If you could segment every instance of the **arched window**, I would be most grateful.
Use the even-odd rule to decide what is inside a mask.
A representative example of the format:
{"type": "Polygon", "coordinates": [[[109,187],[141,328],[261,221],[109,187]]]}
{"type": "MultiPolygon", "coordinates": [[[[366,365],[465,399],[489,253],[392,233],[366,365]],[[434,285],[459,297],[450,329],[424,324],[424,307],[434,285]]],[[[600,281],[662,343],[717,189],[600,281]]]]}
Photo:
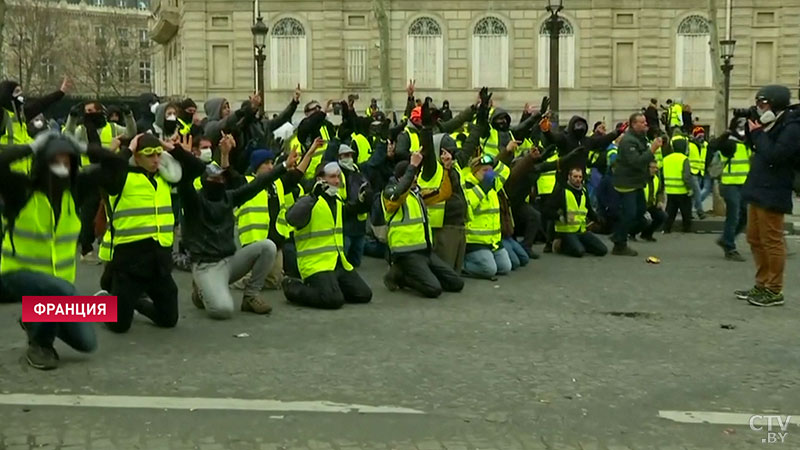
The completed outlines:
{"type": "Polygon", "coordinates": [[[710,87],[712,83],[712,73],[710,53],[710,24],[703,16],[693,15],[684,19],[677,28],[676,55],[676,86],[681,87],[710,87]]]}
{"type": "Polygon", "coordinates": [[[408,78],[416,80],[416,86],[426,88],[442,88],[443,80],[443,40],[441,27],[435,20],[429,17],[420,17],[413,22],[409,28],[407,42],[407,50],[408,78]]]}
{"type": "MultiPolygon", "coordinates": [[[[562,26],[559,35],[559,87],[570,88],[574,87],[575,77],[575,35],[573,25],[565,18],[561,16],[562,26]]],[[[539,37],[538,60],[538,82],[540,88],[549,87],[550,49],[550,37],[549,22],[545,21],[540,28],[539,37]]]]}
{"type": "Polygon", "coordinates": [[[508,29],[500,19],[491,16],[481,19],[476,25],[473,32],[473,57],[472,66],[474,87],[507,87],[509,62],[508,57],[508,29]]]}
{"type": "Polygon", "coordinates": [[[307,87],[307,58],[306,53],[307,49],[306,34],[304,27],[299,21],[293,18],[283,18],[274,25],[271,32],[270,66],[271,78],[271,88],[276,89],[294,89],[298,83],[303,87],[307,87]]]}

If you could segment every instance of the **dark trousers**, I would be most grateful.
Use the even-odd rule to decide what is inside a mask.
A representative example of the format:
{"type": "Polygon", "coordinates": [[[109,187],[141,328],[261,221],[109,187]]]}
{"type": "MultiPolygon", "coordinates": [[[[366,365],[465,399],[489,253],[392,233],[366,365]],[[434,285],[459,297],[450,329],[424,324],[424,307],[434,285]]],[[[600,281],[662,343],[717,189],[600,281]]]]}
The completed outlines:
{"type": "Polygon", "coordinates": [[[443,291],[450,292],[459,292],[463,289],[464,283],[460,276],[451,267],[433,252],[426,254],[422,252],[392,254],[394,271],[398,273],[397,281],[400,286],[413,290],[428,298],[435,298],[440,296],[443,291]]]}
{"type": "Polygon", "coordinates": [[[675,220],[678,210],[680,210],[682,219],[682,228],[683,232],[691,232],[692,216],[692,198],[687,194],[668,194],[666,209],[667,218],[664,225],[664,231],[668,233],[672,231],[672,226],[675,220]]]}
{"type": "Polygon", "coordinates": [[[620,219],[617,224],[612,235],[612,241],[617,247],[626,247],[629,233],[643,228],[645,223],[644,216],[646,209],[646,204],[644,196],[643,189],[637,189],[630,192],[619,192],[620,210],[620,219]]]}
{"type": "Polygon", "coordinates": [[[301,278],[298,267],[297,262],[296,246],[293,240],[287,240],[284,245],[283,250],[283,267],[285,276],[292,278],[301,278]]]}
{"type": "MultiPolygon", "coordinates": [[[[106,269],[110,271],[111,295],[117,296],[117,322],[105,324],[111,331],[119,333],[127,332],[131,327],[135,310],[149,318],[158,326],[168,328],[176,326],[178,319],[178,289],[171,275],[171,255],[168,248],[161,251],[159,255],[142,255],[138,262],[131,261],[127,257],[125,261],[117,261],[117,254],[106,269]],[[149,298],[142,298],[145,294],[149,298]]],[[[109,282],[105,273],[101,280],[101,285],[109,282]]]]}
{"type": "Polygon", "coordinates": [[[310,276],[302,282],[298,280],[290,281],[284,284],[284,294],[288,301],[299,305],[323,309],[339,309],[346,303],[370,303],[372,296],[372,291],[355,270],[347,271],[339,263],[335,270],[320,272],[310,276]]]}
{"type": "MultiPolygon", "coordinates": [[[[52,347],[54,342],[57,337],[74,349],[83,352],[90,352],[96,349],[97,342],[93,324],[84,322],[68,323],[57,323],[25,323],[29,341],[43,347],[52,347]]],[[[7,273],[3,275],[4,283],[9,295],[19,301],[24,296],[72,296],[77,295],[74,285],[64,280],[48,274],[24,270],[20,270],[7,273]]]]}
{"type": "Polygon", "coordinates": [[[515,235],[523,237],[522,245],[528,253],[530,252],[536,238],[542,227],[542,220],[540,212],[535,209],[530,203],[521,203],[511,208],[515,225],[515,235]]]}
{"type": "Polygon", "coordinates": [[[80,207],[79,216],[81,224],[81,228],[78,241],[81,247],[81,255],[87,254],[93,250],[93,246],[95,239],[95,218],[97,214],[100,202],[100,195],[99,190],[95,187],[86,190],[85,195],[80,207]]]}
{"type": "Polygon", "coordinates": [[[362,234],[362,235],[349,236],[345,235],[344,238],[344,252],[348,262],[354,267],[358,268],[361,264],[364,251],[366,236],[362,234]]]}
{"type": "Polygon", "coordinates": [[[551,193],[546,195],[541,195],[536,198],[536,212],[539,213],[541,230],[544,235],[547,244],[552,244],[555,236],[555,232],[554,229],[555,225],[555,221],[548,219],[543,222],[541,220],[541,211],[543,211],[549,200],[551,193]]]}
{"type": "Polygon", "coordinates": [[[591,232],[587,231],[582,233],[567,233],[561,234],[561,242],[560,253],[570,256],[577,257],[581,257],[588,253],[597,256],[605,256],[608,250],[605,244],[595,235],[591,232]]]}
{"type": "Polygon", "coordinates": [[[656,206],[651,206],[647,211],[650,215],[651,219],[649,223],[643,228],[641,232],[641,236],[649,238],[653,237],[653,235],[664,223],[667,217],[665,211],[661,209],[656,206]]]}
{"type": "Polygon", "coordinates": [[[723,229],[722,241],[723,245],[728,252],[736,250],[736,246],[735,242],[736,236],[743,232],[747,225],[748,210],[746,201],[742,199],[742,185],[726,185],[722,184],[720,187],[720,193],[725,202],[726,208],[726,216],[723,229]]]}

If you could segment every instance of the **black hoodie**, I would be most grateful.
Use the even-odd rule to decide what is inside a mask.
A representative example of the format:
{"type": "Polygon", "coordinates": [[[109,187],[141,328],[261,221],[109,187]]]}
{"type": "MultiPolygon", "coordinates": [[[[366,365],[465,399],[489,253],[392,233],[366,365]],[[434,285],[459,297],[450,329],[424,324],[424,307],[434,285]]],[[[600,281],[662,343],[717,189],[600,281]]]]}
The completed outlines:
{"type": "Polygon", "coordinates": [[[588,122],[582,117],[576,115],[571,118],[565,131],[563,132],[555,130],[543,133],[549,142],[556,145],[560,156],[562,156],[579,147],[583,147],[584,151],[576,157],[571,159],[568,165],[561,167],[562,178],[566,182],[566,175],[572,167],[579,167],[585,172],[589,150],[599,149],[604,150],[618,137],[618,133],[615,131],[602,135],[585,136],[588,131],[588,122]],[[577,123],[583,123],[586,132],[578,134],[575,130],[577,123]]]}
{"type": "MultiPolygon", "coordinates": [[[[38,99],[26,99],[23,109],[23,114],[16,113],[16,119],[23,123],[27,117],[33,118],[46,110],[51,105],[57,102],[63,98],[65,94],[59,90],[38,99]]],[[[20,84],[11,80],[5,80],[0,83],[0,107],[3,110],[2,115],[4,121],[6,116],[4,110],[15,111],[12,95],[14,90],[20,84]]],[[[0,136],[5,135],[5,127],[0,127],[0,136]]]]}

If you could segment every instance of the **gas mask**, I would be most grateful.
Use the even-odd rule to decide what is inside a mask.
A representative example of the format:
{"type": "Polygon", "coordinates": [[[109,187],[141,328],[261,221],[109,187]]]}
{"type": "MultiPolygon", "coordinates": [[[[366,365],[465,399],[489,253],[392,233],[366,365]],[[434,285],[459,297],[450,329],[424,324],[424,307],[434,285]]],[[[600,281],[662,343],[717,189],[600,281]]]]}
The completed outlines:
{"type": "Polygon", "coordinates": [[[211,162],[212,158],[212,149],[209,147],[199,148],[200,153],[199,158],[203,162],[207,163],[211,162]]]}
{"type": "Polygon", "coordinates": [[[68,168],[64,164],[60,163],[51,163],[50,166],[50,170],[53,175],[59,178],[65,178],[69,176],[70,172],[68,168]]]}
{"type": "Polygon", "coordinates": [[[767,125],[775,121],[776,117],[775,113],[770,109],[767,109],[763,111],[759,108],[759,120],[763,125],[767,125]]]}

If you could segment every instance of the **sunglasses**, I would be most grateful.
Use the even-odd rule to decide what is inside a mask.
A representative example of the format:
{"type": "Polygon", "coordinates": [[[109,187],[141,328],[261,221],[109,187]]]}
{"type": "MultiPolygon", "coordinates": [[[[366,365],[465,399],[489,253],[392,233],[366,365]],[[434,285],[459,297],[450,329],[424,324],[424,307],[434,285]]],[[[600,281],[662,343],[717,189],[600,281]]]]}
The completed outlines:
{"type": "Polygon", "coordinates": [[[138,150],[137,153],[145,156],[160,155],[163,153],[163,149],[160,147],[149,147],[138,150]]]}

